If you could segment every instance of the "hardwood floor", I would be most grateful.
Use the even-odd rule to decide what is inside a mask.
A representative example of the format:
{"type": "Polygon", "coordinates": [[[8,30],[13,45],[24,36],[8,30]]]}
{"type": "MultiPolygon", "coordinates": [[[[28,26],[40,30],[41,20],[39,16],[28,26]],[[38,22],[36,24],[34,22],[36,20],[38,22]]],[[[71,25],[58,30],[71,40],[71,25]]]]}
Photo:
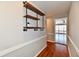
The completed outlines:
{"type": "Polygon", "coordinates": [[[69,57],[69,54],[67,45],[62,44],[58,43],[47,42],[47,47],[36,57],[69,57]]]}

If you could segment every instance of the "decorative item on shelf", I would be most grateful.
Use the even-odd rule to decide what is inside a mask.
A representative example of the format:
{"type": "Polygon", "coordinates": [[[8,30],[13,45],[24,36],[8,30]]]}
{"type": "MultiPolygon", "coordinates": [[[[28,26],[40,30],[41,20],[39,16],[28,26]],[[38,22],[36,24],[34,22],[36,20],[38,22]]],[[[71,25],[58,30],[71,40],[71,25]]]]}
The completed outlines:
{"type": "Polygon", "coordinates": [[[24,6],[26,9],[26,15],[24,16],[26,19],[26,25],[27,26],[23,27],[23,31],[27,31],[27,29],[34,29],[34,31],[38,31],[39,28],[42,32],[44,28],[44,16],[45,14],[39,10],[31,4],[26,1],[22,3],[24,4],[24,6]],[[36,26],[34,27],[35,26],[31,27],[30,27],[27,25],[31,23],[27,22],[28,18],[32,20],[35,20],[36,22],[36,26]],[[37,17],[39,16],[38,15],[42,16],[42,27],[39,27],[38,25],[38,21],[41,19],[37,17]],[[36,17],[31,15],[27,14],[27,9],[31,10],[32,12],[36,13],[36,17]]]}

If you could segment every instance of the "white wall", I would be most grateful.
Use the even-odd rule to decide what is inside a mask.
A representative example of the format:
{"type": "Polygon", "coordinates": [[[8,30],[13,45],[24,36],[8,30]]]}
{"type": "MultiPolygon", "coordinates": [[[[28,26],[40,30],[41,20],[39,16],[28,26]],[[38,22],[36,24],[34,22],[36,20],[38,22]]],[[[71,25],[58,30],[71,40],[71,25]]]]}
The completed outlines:
{"type": "MultiPolygon", "coordinates": [[[[70,8],[69,21],[69,35],[71,39],[77,48],[79,49],[79,2],[72,2],[71,8],[70,8]]],[[[73,51],[74,53],[75,51],[73,49],[73,51]]],[[[79,51],[78,49],[77,52],[79,51]]],[[[72,48],[74,49],[74,47],[72,48]]],[[[77,56],[76,54],[75,56],[77,56]]],[[[71,48],[71,47],[70,46],[70,48],[71,48]]],[[[71,51],[71,52],[72,52],[72,51],[71,51]]]]}
{"type": "Polygon", "coordinates": [[[46,21],[47,21],[46,23],[47,27],[46,25],[47,36],[47,40],[55,41],[54,40],[54,21],[53,17],[49,17],[51,18],[47,18],[46,21]]]}
{"type": "MultiPolygon", "coordinates": [[[[16,2],[0,2],[0,52],[4,50],[8,49],[17,45],[29,42],[37,38],[41,38],[40,37],[45,35],[45,31],[42,31],[38,30],[40,31],[35,31],[32,29],[29,30],[25,32],[23,30],[23,26],[25,26],[25,18],[22,17],[25,15],[25,7],[24,9],[23,4],[24,3],[20,2],[14,1],[16,2]]],[[[39,42],[40,43],[36,42],[34,44],[34,42],[29,45],[25,46],[26,47],[25,50],[20,50],[22,51],[16,50],[18,51],[15,55],[15,50],[13,55],[12,53],[7,56],[23,56],[21,53],[26,53],[24,56],[34,56],[36,53],[37,52],[45,46],[45,38],[42,39],[38,40],[39,42]],[[35,51],[35,54],[32,53],[32,49],[34,53],[35,51]],[[17,55],[20,53],[21,55],[17,55]],[[34,50],[32,48],[33,46],[34,50]],[[28,52],[29,52],[29,54],[27,53],[28,52]],[[27,48],[27,51],[26,50],[27,48]]],[[[34,13],[29,12],[32,14],[34,13]]],[[[30,22],[32,22],[31,19],[30,22]]],[[[34,24],[34,21],[33,22],[34,24]]]]}

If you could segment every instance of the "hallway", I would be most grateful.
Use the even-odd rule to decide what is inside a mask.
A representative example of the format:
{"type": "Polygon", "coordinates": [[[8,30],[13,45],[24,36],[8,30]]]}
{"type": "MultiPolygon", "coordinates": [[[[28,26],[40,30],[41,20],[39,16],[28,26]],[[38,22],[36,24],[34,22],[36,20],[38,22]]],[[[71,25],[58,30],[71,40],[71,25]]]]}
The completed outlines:
{"type": "Polygon", "coordinates": [[[47,47],[37,56],[40,57],[69,57],[68,46],[60,43],[57,43],[47,42],[47,47]]]}
{"type": "Polygon", "coordinates": [[[67,1],[17,1],[19,2],[13,1],[15,2],[11,1],[8,2],[6,1],[2,2],[0,2],[0,57],[38,57],[36,56],[41,57],[78,57],[79,55],[79,2],[67,1]],[[56,20],[56,24],[55,22],[56,20]]]}

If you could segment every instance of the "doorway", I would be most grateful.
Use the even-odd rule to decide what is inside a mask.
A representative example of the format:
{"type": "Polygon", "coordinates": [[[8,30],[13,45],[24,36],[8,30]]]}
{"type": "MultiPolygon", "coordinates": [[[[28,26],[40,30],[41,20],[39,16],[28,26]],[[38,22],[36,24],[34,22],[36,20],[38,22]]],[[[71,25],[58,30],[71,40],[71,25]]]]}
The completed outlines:
{"type": "Polygon", "coordinates": [[[65,44],[67,44],[67,17],[63,17],[65,18],[61,18],[55,19],[55,42],[65,44]]]}

